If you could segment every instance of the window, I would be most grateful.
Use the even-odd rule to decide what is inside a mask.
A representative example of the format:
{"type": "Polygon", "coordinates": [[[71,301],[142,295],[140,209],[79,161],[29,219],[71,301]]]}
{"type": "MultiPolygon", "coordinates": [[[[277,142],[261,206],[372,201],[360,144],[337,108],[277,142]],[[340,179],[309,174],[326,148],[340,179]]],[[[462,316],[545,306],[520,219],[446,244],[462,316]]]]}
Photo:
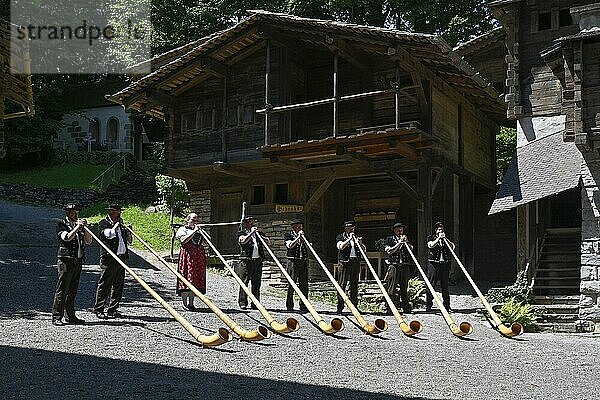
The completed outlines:
{"type": "Polygon", "coordinates": [[[254,123],[254,116],[255,114],[254,109],[254,105],[246,105],[244,106],[243,117],[243,123],[246,124],[250,124],[254,123]]]}
{"type": "Polygon", "coordinates": [[[570,11],[570,9],[566,8],[568,9],[563,9],[559,11],[559,27],[563,27],[572,25],[573,23],[572,17],[570,11]]]}
{"type": "Polygon", "coordinates": [[[100,123],[98,119],[94,118],[89,123],[89,131],[91,139],[96,143],[99,143],[100,139],[100,123]]]}
{"type": "Polygon", "coordinates": [[[119,135],[119,122],[117,118],[113,117],[108,120],[107,129],[107,140],[110,144],[114,144],[113,145],[118,143],[119,135]]]}
{"type": "Polygon", "coordinates": [[[253,186],[252,189],[252,204],[264,204],[265,202],[265,187],[266,186],[263,185],[259,186],[253,186]]]}
{"type": "Polygon", "coordinates": [[[197,113],[194,112],[190,113],[186,113],[182,114],[181,119],[181,132],[184,133],[188,132],[193,131],[196,129],[196,114],[197,113]]]}
{"type": "Polygon", "coordinates": [[[288,201],[288,184],[286,183],[282,183],[280,184],[276,184],[275,187],[274,199],[274,203],[287,203],[288,201]]]}
{"type": "Polygon", "coordinates": [[[552,21],[551,12],[543,12],[545,13],[540,13],[538,16],[538,31],[547,30],[551,29],[552,25],[552,21]]]}
{"type": "Polygon", "coordinates": [[[236,106],[228,108],[227,113],[227,125],[230,126],[237,126],[238,124],[238,108],[239,107],[236,106]]]}

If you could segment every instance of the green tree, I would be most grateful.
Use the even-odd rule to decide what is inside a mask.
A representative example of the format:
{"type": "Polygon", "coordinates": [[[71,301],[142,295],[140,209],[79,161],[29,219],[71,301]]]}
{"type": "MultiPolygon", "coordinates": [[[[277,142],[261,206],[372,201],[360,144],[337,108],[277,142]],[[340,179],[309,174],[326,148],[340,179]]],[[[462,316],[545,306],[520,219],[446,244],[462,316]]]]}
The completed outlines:
{"type": "Polygon", "coordinates": [[[516,129],[513,128],[501,127],[501,131],[496,137],[496,154],[497,176],[497,182],[501,182],[512,158],[516,150],[516,129]]]}

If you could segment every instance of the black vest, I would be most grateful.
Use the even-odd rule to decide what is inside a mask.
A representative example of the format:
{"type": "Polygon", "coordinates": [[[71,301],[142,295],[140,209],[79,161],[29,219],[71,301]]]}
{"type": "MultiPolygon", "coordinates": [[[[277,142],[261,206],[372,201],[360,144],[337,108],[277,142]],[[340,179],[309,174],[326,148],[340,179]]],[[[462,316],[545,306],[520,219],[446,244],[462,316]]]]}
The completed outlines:
{"type": "MultiPolygon", "coordinates": [[[[291,248],[287,248],[287,259],[301,259],[303,260],[308,258],[308,251],[303,239],[302,239],[297,242],[295,247],[291,248]]],[[[298,236],[294,231],[284,234],[284,242],[295,240],[298,236]]]]}
{"type": "Polygon", "coordinates": [[[71,241],[64,241],[61,237],[62,232],[68,233],[74,229],[77,223],[69,221],[68,217],[58,222],[56,230],[59,244],[58,253],[58,258],[63,258],[78,259],[79,248],[81,248],[83,252],[82,261],[85,257],[84,230],[80,229],[71,241]]]}
{"type": "MultiPolygon", "coordinates": [[[[239,237],[248,235],[251,232],[248,230],[242,230],[238,232],[238,242],[240,246],[240,259],[252,259],[253,249],[253,241],[251,237],[245,244],[239,243],[239,237]]],[[[260,259],[264,259],[264,247],[261,242],[258,238],[256,238],[258,249],[260,259]]],[[[263,237],[266,236],[260,232],[256,232],[263,237]]]]}
{"type": "MultiPolygon", "coordinates": [[[[338,262],[350,262],[350,255],[352,246],[351,242],[346,248],[342,249],[338,249],[338,262]]],[[[339,241],[343,242],[345,241],[350,237],[344,232],[336,236],[336,248],[339,241]]],[[[359,247],[358,241],[354,243],[356,258],[356,260],[361,260],[361,253],[359,247]]]]}
{"type": "MultiPolygon", "coordinates": [[[[400,264],[410,262],[411,258],[405,245],[403,245],[395,252],[389,255],[388,259],[388,263],[393,264],[400,264]]],[[[396,245],[400,240],[394,235],[387,237],[386,242],[386,246],[392,247],[396,245]]]]}
{"type": "MultiPolygon", "coordinates": [[[[444,241],[441,241],[433,247],[429,249],[429,255],[428,260],[434,262],[439,262],[440,257],[440,253],[442,253],[444,258],[444,262],[450,262],[452,257],[451,253],[448,247],[444,241]]],[[[427,238],[428,243],[429,242],[436,240],[437,236],[438,235],[432,235],[427,238]]]]}
{"type": "MultiPolygon", "coordinates": [[[[108,216],[99,222],[99,235],[101,242],[105,244],[113,253],[117,254],[119,244],[119,240],[118,233],[115,238],[111,239],[107,238],[104,234],[104,230],[112,228],[116,222],[112,222],[108,216]]],[[[128,242],[129,232],[120,224],[119,229],[125,245],[125,251],[124,258],[128,259],[129,254],[128,249],[128,242]]],[[[108,252],[101,246],[100,253],[100,258],[107,256],[108,252]]]]}

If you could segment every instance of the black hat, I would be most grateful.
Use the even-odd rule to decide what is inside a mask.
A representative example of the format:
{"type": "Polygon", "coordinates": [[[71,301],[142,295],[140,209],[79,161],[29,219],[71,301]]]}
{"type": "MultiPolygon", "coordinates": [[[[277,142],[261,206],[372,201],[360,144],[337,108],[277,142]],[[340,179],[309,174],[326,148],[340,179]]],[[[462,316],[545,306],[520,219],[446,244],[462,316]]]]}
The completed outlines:
{"type": "Polygon", "coordinates": [[[292,226],[295,225],[299,224],[303,224],[303,221],[302,221],[298,219],[291,221],[290,225],[292,226]]]}
{"type": "Polygon", "coordinates": [[[246,216],[241,220],[243,221],[247,221],[252,220],[256,221],[257,219],[255,217],[251,216],[246,216]]]}
{"type": "Polygon", "coordinates": [[[79,211],[81,210],[81,207],[73,203],[68,203],[70,204],[65,205],[63,209],[66,211],[74,210],[79,211]]]}
{"type": "Polygon", "coordinates": [[[346,227],[351,227],[355,226],[355,225],[354,221],[347,221],[346,222],[345,221],[343,225],[344,229],[346,227]]]}
{"type": "Polygon", "coordinates": [[[439,221],[435,223],[434,222],[433,228],[436,229],[441,226],[444,227],[444,223],[440,221],[439,221]]]}
{"type": "Polygon", "coordinates": [[[392,230],[396,230],[394,229],[399,228],[401,227],[406,229],[406,225],[401,222],[399,222],[395,223],[392,227],[392,230]]]}
{"type": "Polygon", "coordinates": [[[122,211],[122,209],[123,209],[121,205],[114,204],[110,204],[106,209],[108,211],[122,211]]]}

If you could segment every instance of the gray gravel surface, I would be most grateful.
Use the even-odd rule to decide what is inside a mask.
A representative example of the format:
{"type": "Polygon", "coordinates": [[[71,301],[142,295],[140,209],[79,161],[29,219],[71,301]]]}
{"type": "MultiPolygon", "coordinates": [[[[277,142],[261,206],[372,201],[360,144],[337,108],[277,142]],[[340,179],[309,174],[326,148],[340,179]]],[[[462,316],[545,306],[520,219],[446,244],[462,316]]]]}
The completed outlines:
{"type": "MultiPolygon", "coordinates": [[[[478,300],[467,294],[452,296],[456,319],[470,321],[476,329],[468,339],[461,340],[452,335],[440,315],[418,313],[409,317],[419,319],[426,327],[415,339],[403,336],[392,317],[385,317],[389,324],[389,330],[373,338],[361,332],[351,315],[344,315],[345,329],[335,336],[325,336],[312,323],[309,316],[284,311],[284,299],[264,287],[262,301],[278,321],[294,315],[301,323],[301,330],[285,336],[274,334],[270,339],[253,343],[234,340],[217,348],[203,348],[155,301],[128,276],[121,310],[125,315],[124,319],[99,320],[90,312],[99,272],[97,246],[91,247],[88,263],[84,268],[77,303],[78,315],[88,321],[85,326],[54,327],[50,322],[50,311],[56,279],[55,263],[56,245],[53,219],[63,215],[60,210],[15,205],[0,201],[0,399],[91,398],[128,399],[136,398],[153,399],[383,399],[500,398],[545,399],[566,396],[581,399],[598,398],[600,370],[597,355],[600,343],[594,335],[526,334],[517,341],[501,337],[473,312],[478,300]]],[[[184,312],[174,292],[175,281],[149,254],[137,251],[128,264],[204,334],[225,326],[212,312],[184,312]]],[[[237,287],[232,278],[211,274],[208,278],[208,296],[244,328],[255,327],[265,322],[258,312],[237,310],[237,287]]],[[[334,307],[327,304],[314,304],[327,320],[334,316],[334,307]]],[[[367,315],[366,320],[371,321],[377,316],[367,315]]]]}

